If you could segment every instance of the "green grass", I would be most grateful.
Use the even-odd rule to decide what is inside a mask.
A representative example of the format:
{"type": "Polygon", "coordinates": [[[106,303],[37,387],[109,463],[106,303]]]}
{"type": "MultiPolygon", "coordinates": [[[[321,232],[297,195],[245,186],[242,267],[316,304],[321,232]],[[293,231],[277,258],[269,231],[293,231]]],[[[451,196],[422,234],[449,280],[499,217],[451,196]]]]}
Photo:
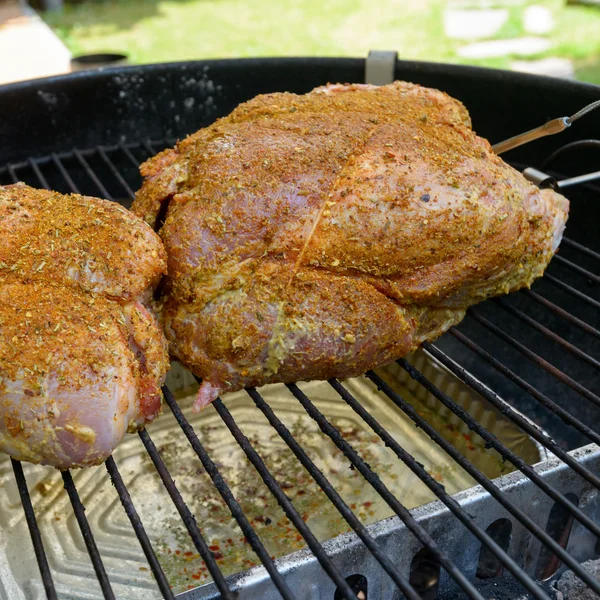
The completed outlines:
{"type": "MultiPolygon", "coordinates": [[[[125,52],[133,63],[224,57],[313,55],[330,56],[364,56],[370,48],[397,49],[403,58],[450,62],[467,62],[455,53],[463,42],[447,39],[443,32],[444,3],[438,0],[288,0],[89,0],[67,7],[61,14],[44,14],[45,18],[74,54],[104,51],[125,52]]],[[[578,78],[600,84],[600,10],[590,7],[566,6],[565,0],[537,0],[552,10],[557,25],[550,38],[553,45],[549,51],[536,57],[554,56],[574,59],[578,78]]],[[[508,1],[510,17],[499,33],[502,38],[523,35],[521,16],[528,2],[508,1]]],[[[510,68],[510,58],[468,62],[473,64],[510,68]]]]}

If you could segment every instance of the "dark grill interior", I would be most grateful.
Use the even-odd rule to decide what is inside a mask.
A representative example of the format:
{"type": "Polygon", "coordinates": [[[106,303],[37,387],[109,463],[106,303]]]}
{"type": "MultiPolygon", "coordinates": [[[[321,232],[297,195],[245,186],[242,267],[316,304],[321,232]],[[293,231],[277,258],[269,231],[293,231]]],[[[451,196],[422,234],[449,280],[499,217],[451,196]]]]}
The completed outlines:
{"type": "MultiPolygon", "coordinates": [[[[584,207],[596,205],[588,214],[598,215],[599,188],[590,183],[564,192],[572,201],[573,228],[568,225],[567,236],[544,278],[530,289],[471,308],[464,322],[434,343],[423,348],[557,458],[586,493],[576,495],[571,488],[526,463],[405,359],[398,360],[400,367],[462,421],[522,474],[536,496],[545,495],[553,501],[545,528],[530,504],[524,503],[512,492],[487,478],[375,372],[366,373],[369,380],[489,493],[488,504],[504,516],[484,526],[463,503],[458,503],[351,394],[341,381],[332,380],[328,383],[389,449],[417,475],[444,505],[446,522],[459,523],[462,536],[477,543],[477,563],[465,570],[463,558],[449,551],[444,528],[436,529],[404,507],[364,459],[295,383],[287,386],[299,404],[395,513],[417,542],[409,571],[394,558],[389,547],[362,523],[256,389],[246,390],[259,410],[328,497],[393,584],[394,597],[419,598],[453,597],[488,598],[483,582],[497,581],[516,590],[514,597],[526,590],[532,598],[549,599],[549,588],[537,582],[553,576],[559,567],[571,569],[585,585],[600,595],[600,583],[579,562],[600,556],[597,548],[590,553],[568,544],[575,531],[587,541],[581,547],[594,547],[600,528],[595,519],[598,508],[593,501],[583,502],[582,498],[600,490],[600,458],[594,446],[575,456],[568,452],[592,443],[600,445],[600,397],[597,393],[599,324],[597,226],[577,215],[584,207]],[[520,527],[541,542],[535,561],[525,560],[523,550],[510,548],[511,530],[520,527]],[[453,583],[440,587],[440,568],[453,583]],[[525,413],[541,430],[520,415],[525,413]]],[[[59,152],[9,163],[0,168],[0,185],[23,181],[33,186],[103,197],[129,205],[140,184],[139,163],[175,142],[174,138],[161,141],[138,141],[59,152]]],[[[353,565],[350,577],[317,539],[225,405],[218,399],[210,410],[215,410],[333,583],[336,598],[376,598],[370,578],[361,573],[361,563],[353,565]]],[[[165,401],[280,595],[286,599],[311,597],[290,583],[284,568],[274,562],[215,464],[169,390],[165,388],[165,401]]],[[[238,577],[224,577],[213,552],[147,431],[138,434],[214,582],[186,598],[245,597],[238,577]]],[[[113,458],[105,465],[157,582],[157,587],[166,599],[174,596],[113,458]]],[[[71,474],[65,471],[62,478],[104,596],[115,597],[71,474]]],[[[22,467],[14,460],[13,467],[47,597],[57,597],[22,467]]],[[[559,179],[581,173],[580,153],[598,152],[600,141],[590,140],[551,154],[545,164],[536,164],[559,179]]]]}

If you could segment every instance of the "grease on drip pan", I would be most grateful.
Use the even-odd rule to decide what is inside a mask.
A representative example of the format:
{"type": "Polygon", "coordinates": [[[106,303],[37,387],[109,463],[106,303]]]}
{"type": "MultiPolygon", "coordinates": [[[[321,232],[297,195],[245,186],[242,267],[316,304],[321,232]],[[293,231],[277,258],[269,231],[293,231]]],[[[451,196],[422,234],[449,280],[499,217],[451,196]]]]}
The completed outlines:
{"type": "MultiPolygon", "coordinates": [[[[212,406],[198,415],[191,412],[194,395],[191,376],[176,365],[170,377],[178,402],[269,552],[275,558],[289,554],[305,545],[212,406]]],[[[192,511],[222,571],[227,575],[258,565],[258,560],[167,407],[165,413],[148,429],[182,495],[192,511]]],[[[175,594],[208,582],[210,578],[138,437],[129,435],[115,452],[115,459],[175,594]]],[[[104,467],[72,472],[116,594],[133,599],[159,596],[141,549],[104,467]]],[[[49,468],[23,464],[60,598],[102,598],[101,593],[58,472],[49,468]]],[[[224,399],[237,423],[318,539],[324,541],[349,530],[347,524],[244,391],[227,395],[224,399]]],[[[365,525],[393,515],[391,510],[318,427],[284,385],[270,385],[259,392],[365,525]]],[[[300,383],[300,387],[355,448],[407,508],[413,508],[434,500],[433,494],[381,441],[326,382],[300,383]]],[[[379,422],[452,494],[475,485],[473,480],[364,377],[344,381],[344,385],[379,422]]],[[[0,509],[0,526],[5,533],[0,541],[0,598],[43,598],[37,570],[9,459],[1,458],[0,479],[9,498],[0,509]]],[[[413,381],[395,364],[376,371],[449,441],[490,479],[511,471],[495,451],[486,448],[482,440],[413,381]]],[[[434,383],[449,394],[503,442],[532,465],[544,458],[538,445],[422,351],[410,359],[434,383]]]]}

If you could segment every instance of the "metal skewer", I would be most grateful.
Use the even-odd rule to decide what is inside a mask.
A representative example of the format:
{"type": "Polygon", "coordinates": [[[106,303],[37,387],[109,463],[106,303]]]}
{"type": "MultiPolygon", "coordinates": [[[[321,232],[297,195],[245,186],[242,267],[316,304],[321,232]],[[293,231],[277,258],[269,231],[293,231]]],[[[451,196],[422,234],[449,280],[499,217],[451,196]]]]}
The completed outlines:
{"type": "Polygon", "coordinates": [[[547,188],[549,187],[556,190],[596,180],[600,180],[600,171],[596,171],[565,179],[559,181],[555,178],[539,170],[532,167],[529,167],[523,170],[523,175],[531,182],[541,188],[547,188]]]}
{"type": "Polygon", "coordinates": [[[542,137],[562,132],[567,128],[575,121],[600,106],[600,99],[586,106],[570,117],[563,117],[552,120],[543,125],[493,145],[492,148],[497,155],[507,151],[542,137]]]}
{"type": "Polygon", "coordinates": [[[589,182],[595,180],[600,180],[600,171],[596,171],[594,172],[588,173],[562,180],[558,182],[558,187],[562,189],[571,186],[589,182]]]}

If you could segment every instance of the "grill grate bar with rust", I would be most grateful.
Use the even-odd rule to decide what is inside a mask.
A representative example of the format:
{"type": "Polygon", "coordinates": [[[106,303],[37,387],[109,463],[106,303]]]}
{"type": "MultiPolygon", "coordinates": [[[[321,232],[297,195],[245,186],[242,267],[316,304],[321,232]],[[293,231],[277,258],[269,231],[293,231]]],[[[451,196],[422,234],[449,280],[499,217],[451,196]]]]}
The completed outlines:
{"type": "MultiPolygon", "coordinates": [[[[600,435],[553,401],[519,376],[457,329],[453,328],[449,332],[459,341],[509,379],[515,383],[552,412],[559,416],[565,423],[572,426],[595,443],[600,445],[600,435]]],[[[578,463],[574,461],[557,445],[543,436],[534,427],[530,430],[525,429],[533,437],[535,431],[538,436],[537,440],[552,452],[565,460],[571,460],[570,466],[579,469],[580,474],[597,487],[600,485],[600,479],[585,469],[578,463]]],[[[520,426],[525,427],[530,426],[513,411],[504,406],[508,418],[517,417],[516,423],[520,426]]]]}
{"type": "MultiPolygon", "coordinates": [[[[537,474],[533,468],[506,447],[494,436],[484,428],[463,409],[454,403],[448,401],[445,395],[435,396],[453,412],[502,456],[508,460],[550,497],[565,508],[581,523],[600,539],[600,527],[562,494],[553,489],[537,474]]],[[[495,394],[484,386],[437,348],[426,342],[423,347],[457,376],[489,401],[513,420],[522,419],[521,427],[527,431],[525,424],[529,429],[528,433],[541,443],[552,446],[552,452],[577,472],[588,479],[598,480],[592,473],[585,473],[586,470],[553,442],[538,432],[534,435],[536,429],[502,403],[495,394]]],[[[599,485],[595,484],[599,490],[599,485]]]]}
{"type": "MultiPolygon", "coordinates": [[[[395,392],[375,373],[370,372],[366,375],[400,408],[441,447],[501,504],[564,562],[592,589],[600,594],[600,582],[595,579],[584,569],[554,540],[544,531],[527,515],[512,503],[495,485],[467,460],[422,418],[408,402],[395,392]]],[[[404,359],[399,359],[398,363],[414,379],[428,391],[447,406],[453,406],[458,412],[463,411],[449,396],[445,394],[414,367],[404,359]]],[[[356,410],[355,406],[365,412],[354,398],[350,405],[356,410]]],[[[388,433],[386,443],[396,444],[388,433]]],[[[535,593],[526,585],[529,592],[535,593]]]]}
{"type": "Polygon", "coordinates": [[[212,552],[202,534],[192,513],[182,497],[149,434],[145,429],[138,433],[154,465],[186,528],[191,539],[206,565],[218,589],[225,600],[234,600],[235,596],[229,588],[212,552]]]}
{"type": "Polygon", "coordinates": [[[288,429],[275,414],[268,404],[255,388],[248,388],[247,392],[267,419],[294,454],[324,492],[352,529],[362,541],[407,598],[414,600],[418,600],[420,597],[411,585],[406,580],[389,558],[334,488],[323,473],[310,458],[288,429]]]}
{"type": "Polygon", "coordinates": [[[581,244],[575,241],[563,236],[562,242],[560,243],[575,249],[579,251],[596,260],[600,261],[600,254],[581,244]]]}
{"type": "Polygon", "coordinates": [[[178,405],[169,389],[164,385],[163,390],[166,401],[193,449],[199,458],[221,496],[227,505],[251,547],[259,558],[285,600],[293,600],[294,596],[282,576],[277,570],[272,559],[248,520],[236,499],[214,463],[198,438],[193,428],[178,405]]]}
{"type": "Polygon", "coordinates": [[[544,279],[550,282],[559,288],[576,297],[586,303],[595,308],[600,309],[600,302],[567,284],[561,280],[555,277],[549,273],[544,273],[544,279]]]}
{"type": "Polygon", "coordinates": [[[114,600],[115,596],[104,566],[91,529],[85,513],[85,508],[80,498],[74,482],[69,471],[63,471],[62,476],[65,489],[68,495],[85,544],[98,580],[104,596],[106,600],[114,600]]]}
{"type": "Polygon", "coordinates": [[[522,293],[536,302],[547,308],[552,312],[565,319],[571,324],[576,326],[587,333],[599,339],[600,339],[600,331],[549,300],[532,290],[522,290],[522,293]]]}
{"type": "Polygon", "coordinates": [[[126,486],[123,481],[117,466],[112,456],[106,460],[105,465],[111,480],[118,494],[124,509],[129,519],[137,537],[161,592],[164,598],[170,600],[174,597],[164,572],[153,549],[141,520],[136,510],[126,486]]]}
{"type": "Polygon", "coordinates": [[[575,263],[557,254],[553,259],[556,263],[560,264],[575,272],[576,272],[596,284],[600,283],[600,276],[595,274],[575,263]]]}
{"type": "Polygon", "coordinates": [[[276,499],[288,518],[302,536],[322,567],[335,583],[346,600],[359,600],[356,594],[335,566],[305,522],[261,458],[237,424],[229,411],[219,397],[213,403],[218,413],[238,444],[252,464],[269,490],[276,499]]]}
{"type": "Polygon", "coordinates": [[[516,317],[523,322],[527,323],[531,327],[569,352],[581,360],[592,366],[597,370],[600,370],[600,362],[576,346],[555,333],[522,311],[514,307],[501,298],[494,298],[491,300],[516,317]]]}
{"type": "Polygon", "coordinates": [[[600,397],[556,367],[528,348],[523,344],[494,324],[488,319],[484,317],[476,310],[470,308],[467,312],[468,317],[469,316],[519,351],[523,355],[535,364],[549,373],[558,380],[565,384],[595,405],[600,407],[600,397]]]}
{"type": "Polygon", "coordinates": [[[48,600],[56,600],[57,596],[50,568],[37,521],[21,463],[11,458],[11,461],[20,496],[31,537],[45,592],[48,600]]]}
{"type": "MultiPolygon", "coordinates": [[[[356,399],[337,379],[330,379],[329,383],[345,401],[371,428],[380,438],[396,455],[448,508],[474,536],[494,554],[500,561],[533,596],[538,599],[548,599],[547,595],[488,534],[475,524],[467,513],[425,469],[422,465],[418,463],[356,399]]],[[[477,473],[480,478],[474,477],[477,481],[482,482],[494,487],[489,480],[478,471],[457,451],[440,436],[423,418],[419,417],[416,411],[388,386],[378,375],[371,371],[366,374],[375,384],[382,391],[437,443],[445,450],[461,465],[466,465],[469,473],[477,473]]],[[[531,522],[531,530],[534,534],[540,529],[531,522]]],[[[553,540],[547,536],[548,541],[553,542],[555,548],[562,550],[553,540]]],[[[573,561],[578,568],[577,562],[573,561]]]]}
{"type": "Polygon", "coordinates": [[[462,589],[472,598],[483,598],[473,585],[457,567],[447,554],[439,548],[439,546],[396,497],[392,494],[379,477],[365,462],[351,445],[345,440],[341,434],[314,405],[306,395],[300,390],[296,384],[286,384],[292,393],[301,404],[311,418],[316,421],[320,428],[334,443],[352,463],[365,479],[379,494],[402,521],[408,529],[430,552],[462,589]]]}
{"type": "MultiPolygon", "coordinates": [[[[130,201],[139,185],[139,163],[174,141],[166,140],[111,145],[54,154],[0,167],[0,184],[23,180],[35,186],[130,201]]],[[[424,470],[338,380],[329,382],[346,402],[443,503],[455,517],[535,598],[548,599],[548,595],[523,568],[522,560],[507,552],[424,470]]],[[[374,372],[366,375],[401,410],[489,493],[491,497],[540,541],[559,560],[569,567],[591,589],[600,595],[600,584],[568,553],[560,540],[555,540],[506,494],[435,430],[408,402],[386,385],[374,372]]],[[[483,598],[479,591],[415,518],[387,488],[361,456],[294,383],[287,386],[318,426],[371,484],[451,578],[470,598],[483,598]]],[[[257,390],[247,390],[255,404],[394,583],[411,600],[421,597],[413,585],[353,512],[257,390]]],[[[218,399],[213,407],[337,588],[336,597],[355,600],[360,597],[316,538],[223,403],[218,399]]],[[[397,362],[409,375],[535,485],[600,540],[600,528],[587,514],[547,481],[404,359],[397,362]]],[[[168,389],[164,389],[166,401],[191,445],[249,543],[285,600],[296,598],[245,515],[240,505],[168,389]]],[[[600,489],[600,478],[476,379],[447,353],[430,344],[423,344],[426,350],[489,403],[596,489],[600,489]]],[[[222,597],[233,599],[232,582],[226,579],[147,431],[141,431],[139,436],[222,597]]],[[[462,329],[451,329],[452,336],[484,362],[535,399],[540,407],[595,443],[600,442],[600,434],[511,369],[465,334],[462,329]]],[[[516,353],[522,353],[553,376],[598,406],[600,399],[584,385],[550,363],[482,315],[479,308],[468,313],[491,338],[498,336],[516,353]]],[[[168,582],[112,457],[105,464],[164,598],[173,598],[168,582]]],[[[533,318],[503,299],[494,302],[508,313],[596,372],[600,364],[586,343],[583,349],[551,329],[541,317],[533,318]]],[[[56,598],[50,569],[20,463],[12,462],[47,597],[56,598]]],[[[62,476],[105,598],[114,596],[70,472],[62,476]]],[[[560,319],[599,339],[599,329],[572,314],[538,291],[523,290],[523,301],[544,306],[553,319],[560,319]]],[[[593,260],[600,259],[599,254],[568,238],[562,242],[569,258],[557,257],[558,271],[570,271],[597,284],[600,278],[570,258],[578,252],[593,260]]],[[[600,302],[549,272],[543,277],[558,289],[596,309],[600,307],[600,302]]]]}

